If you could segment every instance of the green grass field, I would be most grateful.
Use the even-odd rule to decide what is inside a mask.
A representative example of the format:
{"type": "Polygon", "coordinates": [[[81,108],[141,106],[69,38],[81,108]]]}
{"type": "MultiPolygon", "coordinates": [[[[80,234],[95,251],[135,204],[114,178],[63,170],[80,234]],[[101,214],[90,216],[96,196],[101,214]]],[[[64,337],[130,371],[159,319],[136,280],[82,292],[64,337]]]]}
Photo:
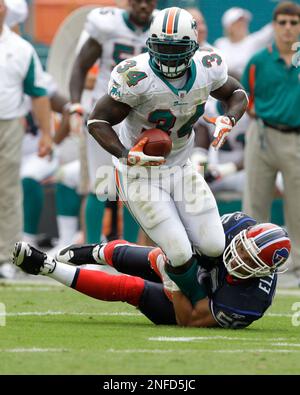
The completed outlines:
{"type": "Polygon", "coordinates": [[[0,374],[176,374],[300,374],[300,326],[292,326],[292,304],[300,301],[300,291],[278,292],[272,307],[262,319],[243,330],[203,329],[155,326],[131,306],[121,303],[110,303],[94,300],[67,288],[50,283],[40,283],[34,279],[29,283],[0,284],[0,302],[6,306],[6,326],[0,326],[0,374]]]}

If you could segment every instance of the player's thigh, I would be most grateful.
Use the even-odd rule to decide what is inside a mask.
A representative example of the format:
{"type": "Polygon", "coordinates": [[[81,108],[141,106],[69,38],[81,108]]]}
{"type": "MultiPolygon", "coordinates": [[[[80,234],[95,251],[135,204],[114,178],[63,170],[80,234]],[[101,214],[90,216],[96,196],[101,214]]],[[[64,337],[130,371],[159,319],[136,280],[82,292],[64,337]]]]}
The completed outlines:
{"type": "Polygon", "coordinates": [[[177,178],[174,190],[174,194],[176,207],[189,238],[194,247],[202,253],[209,256],[219,256],[223,252],[225,245],[225,237],[215,198],[202,176],[192,168],[187,166],[182,175],[181,179],[177,178]],[[181,190],[181,197],[179,192],[181,190]]]}
{"type": "Polygon", "coordinates": [[[147,180],[140,179],[134,180],[126,179],[118,172],[117,179],[117,185],[120,192],[121,199],[124,200],[130,211],[133,216],[143,229],[154,242],[161,247],[171,261],[174,266],[181,265],[190,259],[192,255],[192,251],[189,239],[177,211],[174,203],[170,195],[158,185],[153,184],[147,180]]]}

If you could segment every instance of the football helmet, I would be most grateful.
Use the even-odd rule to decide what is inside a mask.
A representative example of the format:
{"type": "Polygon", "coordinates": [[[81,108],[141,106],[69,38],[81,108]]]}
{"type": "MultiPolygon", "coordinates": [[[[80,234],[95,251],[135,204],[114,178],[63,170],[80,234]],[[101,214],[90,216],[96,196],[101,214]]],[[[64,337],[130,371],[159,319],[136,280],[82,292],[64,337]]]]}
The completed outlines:
{"type": "Polygon", "coordinates": [[[196,22],[193,18],[190,13],[183,9],[176,7],[171,7],[158,12],[154,18],[150,27],[150,36],[147,41],[148,52],[158,71],[168,78],[174,78],[179,76],[185,72],[190,67],[192,58],[199,47],[197,40],[197,35],[196,22]]]}
{"type": "Polygon", "coordinates": [[[254,277],[260,277],[270,275],[286,262],[289,256],[291,248],[290,240],[286,231],[282,228],[274,224],[268,223],[264,223],[256,225],[244,230],[236,235],[223,253],[223,262],[229,274],[240,279],[248,279],[254,277]]]}

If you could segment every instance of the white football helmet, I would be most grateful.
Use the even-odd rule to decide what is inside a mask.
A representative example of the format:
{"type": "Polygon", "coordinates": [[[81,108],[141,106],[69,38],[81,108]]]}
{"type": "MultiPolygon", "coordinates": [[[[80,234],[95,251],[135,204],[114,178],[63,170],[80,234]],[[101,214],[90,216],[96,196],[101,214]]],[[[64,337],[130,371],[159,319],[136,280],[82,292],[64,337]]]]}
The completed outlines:
{"type": "Polygon", "coordinates": [[[150,36],[147,41],[148,52],[158,71],[168,78],[175,78],[182,74],[190,67],[192,58],[199,47],[197,40],[197,35],[196,22],[193,18],[190,13],[183,9],[176,7],[173,7],[162,10],[156,14],[150,27],[150,36]]]}
{"type": "Polygon", "coordinates": [[[261,277],[269,275],[275,272],[280,273],[279,269],[287,260],[289,256],[291,248],[291,243],[287,233],[283,228],[277,225],[269,223],[264,223],[255,225],[237,234],[225,250],[223,256],[223,261],[228,273],[235,277],[242,279],[248,279],[254,277],[261,277]]]}

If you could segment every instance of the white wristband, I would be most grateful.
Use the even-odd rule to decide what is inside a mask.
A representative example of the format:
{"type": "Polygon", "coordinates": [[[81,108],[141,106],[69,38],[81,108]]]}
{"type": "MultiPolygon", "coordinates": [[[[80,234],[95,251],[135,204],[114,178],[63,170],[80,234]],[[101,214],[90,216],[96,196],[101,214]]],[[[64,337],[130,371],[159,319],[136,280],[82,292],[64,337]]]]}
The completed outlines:
{"type": "Polygon", "coordinates": [[[249,99],[247,94],[245,90],[240,88],[241,89],[237,89],[233,91],[233,94],[237,92],[240,92],[244,93],[244,94],[246,97],[248,103],[249,103],[249,99]]]}
{"type": "Polygon", "coordinates": [[[95,119],[91,119],[93,120],[88,120],[87,122],[87,126],[88,126],[95,123],[105,123],[110,125],[111,124],[107,121],[105,120],[95,119]]]}

